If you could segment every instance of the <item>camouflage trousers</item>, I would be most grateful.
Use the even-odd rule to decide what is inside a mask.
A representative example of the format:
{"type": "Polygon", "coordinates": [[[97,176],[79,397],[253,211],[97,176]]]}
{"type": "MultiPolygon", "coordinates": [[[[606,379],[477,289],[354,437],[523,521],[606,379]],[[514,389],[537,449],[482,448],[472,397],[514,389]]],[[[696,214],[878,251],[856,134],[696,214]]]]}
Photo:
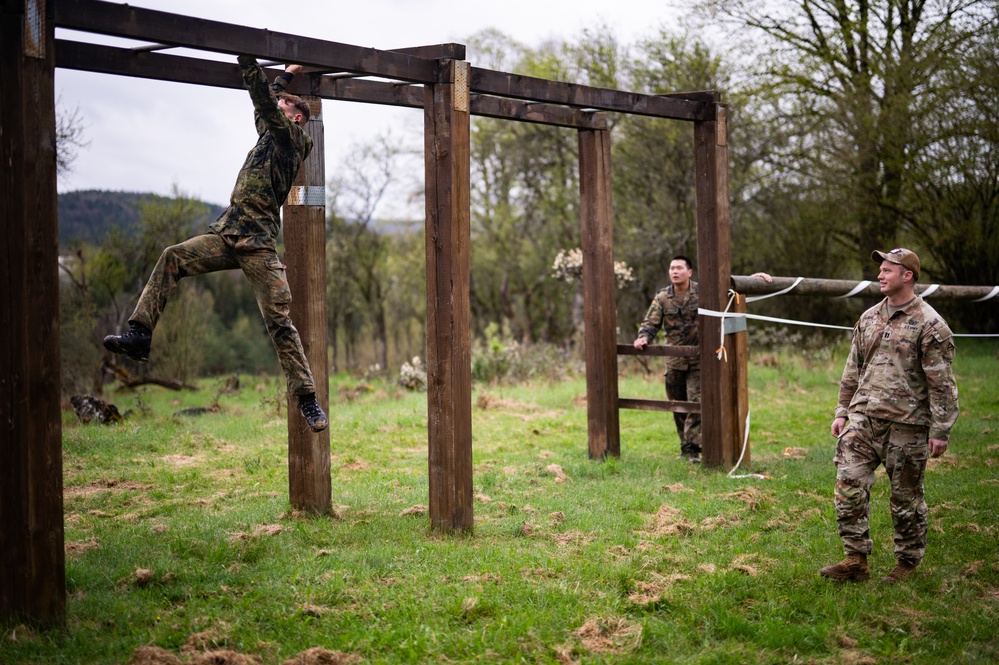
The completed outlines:
{"type": "Polygon", "coordinates": [[[925,552],[927,537],[927,506],[924,499],[923,478],[929,454],[927,427],[910,425],[874,418],[857,413],[850,413],[848,422],[838,441],[834,460],[837,468],[837,477],[834,494],[837,523],[846,554],[857,553],[868,555],[872,552],[869,525],[870,490],[875,480],[875,471],[879,465],[884,464],[891,485],[890,508],[894,529],[895,559],[914,565],[920,562],[925,552]]]}
{"type": "MultiPolygon", "coordinates": [[[[673,401],[686,401],[699,402],[701,397],[699,368],[692,369],[667,369],[664,380],[667,399],[673,401]]],[[[701,450],[701,415],[694,413],[673,413],[674,420],[681,445],[681,454],[699,454],[701,450]]]]}
{"type": "Polygon", "coordinates": [[[287,280],[285,266],[277,256],[272,239],[267,236],[225,236],[209,233],[166,248],[160,256],[129,320],[154,329],[168,301],[182,278],[224,270],[241,269],[250,284],[286,377],[289,394],[300,395],[316,392],[312,374],[297,330],[290,317],[291,291],[287,280]]]}

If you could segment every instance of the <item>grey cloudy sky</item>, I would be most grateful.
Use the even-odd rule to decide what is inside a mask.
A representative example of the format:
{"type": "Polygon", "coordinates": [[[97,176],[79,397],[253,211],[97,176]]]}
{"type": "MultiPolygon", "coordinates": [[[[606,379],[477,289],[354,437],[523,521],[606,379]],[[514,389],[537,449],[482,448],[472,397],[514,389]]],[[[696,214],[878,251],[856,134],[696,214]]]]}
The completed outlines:
{"type": "MultiPolygon", "coordinates": [[[[89,146],[79,151],[71,173],[59,178],[59,190],[99,189],[170,194],[175,185],[183,194],[218,204],[226,204],[239,167],[255,139],[250,102],[245,92],[82,72],[57,69],[54,88],[62,109],[77,109],[89,146]]],[[[661,26],[673,27],[675,20],[667,2],[651,0],[470,0],[462,4],[437,0],[304,0],[282,3],[264,3],[241,0],[136,0],[129,5],[379,49],[465,41],[473,34],[492,27],[533,48],[548,39],[573,38],[583,30],[605,24],[624,43],[652,35],[661,26]]],[[[401,140],[421,144],[422,114],[416,110],[326,100],[323,111],[327,157],[326,170],[328,179],[352,146],[388,132],[401,140]]],[[[97,41],[90,36],[60,30],[57,37],[97,41]]],[[[477,57],[471,51],[465,56],[475,66],[477,57]]]]}

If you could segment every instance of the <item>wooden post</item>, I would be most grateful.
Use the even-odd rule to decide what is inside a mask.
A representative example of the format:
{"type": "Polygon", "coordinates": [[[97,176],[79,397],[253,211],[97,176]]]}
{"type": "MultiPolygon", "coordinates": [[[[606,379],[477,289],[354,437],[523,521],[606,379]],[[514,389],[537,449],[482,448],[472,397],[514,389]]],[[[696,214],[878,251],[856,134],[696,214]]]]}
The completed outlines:
{"type": "MultiPolygon", "coordinates": [[[[313,149],[301,168],[284,208],[284,236],[288,279],[292,294],[291,316],[299,332],[316,386],[316,397],[329,414],[329,388],[327,346],[327,330],[324,135],[321,98],[306,97],[312,114],[305,128],[313,143],[313,149]]],[[[296,396],[288,395],[289,480],[290,502],[293,507],[315,513],[325,514],[331,510],[330,442],[329,430],[313,433],[298,409],[296,396]]]]}
{"type": "Polygon", "coordinates": [[[439,60],[438,82],[425,87],[426,248],[429,487],[430,518],[433,528],[442,531],[469,530],[473,527],[472,478],[470,309],[470,204],[469,64],[461,60],[439,60]]]}
{"type": "Polygon", "coordinates": [[[0,242],[0,472],[0,619],[23,618],[50,624],[63,623],[66,609],[60,400],[61,396],[55,116],[53,39],[54,31],[44,0],[4,1],[0,26],[0,242]]]}
{"type": "Polygon", "coordinates": [[[610,131],[602,130],[579,130],[579,159],[583,264],[584,330],[587,386],[588,448],[590,459],[604,459],[607,455],[620,456],[616,330],[615,281],[613,262],[613,219],[611,197],[610,131]]]}
{"type": "MultiPolygon", "coordinates": [[[[730,231],[728,189],[726,123],[726,107],[715,103],[713,116],[694,123],[696,199],[699,301],[700,308],[723,311],[727,303],[730,278],[730,231]]],[[[699,316],[701,346],[702,460],[707,466],[721,466],[724,462],[724,450],[733,438],[732,430],[734,409],[731,376],[723,360],[717,360],[717,350],[722,346],[721,321],[717,317],[699,316]]]]}
{"type": "MultiPolygon", "coordinates": [[[[748,331],[742,330],[725,335],[725,343],[728,359],[727,368],[730,374],[731,404],[732,411],[730,415],[733,421],[731,442],[723,449],[722,462],[729,469],[739,462],[744,440],[746,420],[749,411],[748,394],[748,331]]],[[[746,297],[740,294],[738,302],[734,302],[730,310],[739,313],[746,313],[746,297]]],[[[750,449],[747,440],[745,453],[741,462],[741,467],[749,467],[751,460],[750,449]]]]}

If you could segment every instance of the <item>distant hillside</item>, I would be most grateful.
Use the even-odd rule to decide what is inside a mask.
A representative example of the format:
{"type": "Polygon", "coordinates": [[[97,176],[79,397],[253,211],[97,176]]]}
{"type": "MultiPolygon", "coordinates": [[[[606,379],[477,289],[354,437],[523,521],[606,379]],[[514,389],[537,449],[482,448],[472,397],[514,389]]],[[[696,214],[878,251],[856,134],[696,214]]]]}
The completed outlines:
{"type": "MultiPolygon", "coordinates": [[[[130,234],[136,231],[138,224],[138,202],[144,199],[170,199],[152,193],[118,192],[99,190],[81,190],[58,194],[59,244],[64,247],[77,239],[92,244],[100,244],[111,229],[117,227],[130,234]]],[[[225,207],[208,203],[210,213],[205,220],[206,225],[220,214],[225,207]]]]}

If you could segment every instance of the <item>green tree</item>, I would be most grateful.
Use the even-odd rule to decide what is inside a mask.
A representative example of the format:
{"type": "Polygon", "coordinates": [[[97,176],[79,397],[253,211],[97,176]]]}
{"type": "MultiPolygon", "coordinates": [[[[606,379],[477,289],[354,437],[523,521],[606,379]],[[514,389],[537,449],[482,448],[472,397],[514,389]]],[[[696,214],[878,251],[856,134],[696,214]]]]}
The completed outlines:
{"type": "MultiPolygon", "coordinates": [[[[827,227],[861,259],[874,248],[895,246],[905,223],[907,203],[915,186],[912,164],[929,145],[924,129],[940,118],[944,74],[958,66],[986,29],[981,13],[988,3],[978,0],[959,2],[919,0],[796,0],[781,4],[739,0],[702,0],[698,6],[713,21],[720,15],[732,29],[729,36],[744,43],[751,58],[749,92],[769,100],[756,110],[769,113],[765,123],[771,135],[770,150],[759,158],[770,183],[789,182],[815,204],[825,211],[814,221],[827,227]]],[[[873,272],[873,265],[861,262],[866,272],[873,272]]]]}

